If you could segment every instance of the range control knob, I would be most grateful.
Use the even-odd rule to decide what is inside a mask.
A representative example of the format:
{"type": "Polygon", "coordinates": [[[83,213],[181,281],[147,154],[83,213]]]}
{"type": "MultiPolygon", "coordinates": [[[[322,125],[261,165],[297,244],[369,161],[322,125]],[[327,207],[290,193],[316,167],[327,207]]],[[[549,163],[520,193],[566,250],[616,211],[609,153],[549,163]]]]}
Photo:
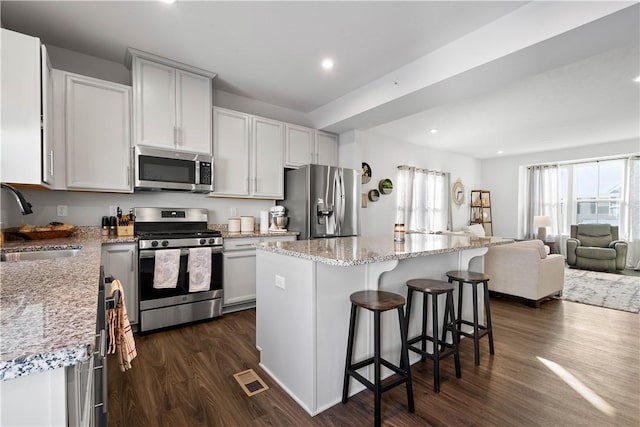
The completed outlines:
{"type": "Polygon", "coordinates": [[[163,240],[165,241],[161,241],[163,242],[161,243],[163,247],[167,247],[169,244],[170,243],[166,240],[163,240]]]}
{"type": "Polygon", "coordinates": [[[215,239],[212,238],[208,240],[209,244],[213,244],[215,243],[215,239]]]}
{"type": "Polygon", "coordinates": [[[204,245],[206,243],[206,239],[200,239],[199,243],[202,245],[204,245]]]}
{"type": "Polygon", "coordinates": [[[156,241],[152,241],[151,244],[152,247],[156,247],[158,246],[158,242],[156,241]]]}

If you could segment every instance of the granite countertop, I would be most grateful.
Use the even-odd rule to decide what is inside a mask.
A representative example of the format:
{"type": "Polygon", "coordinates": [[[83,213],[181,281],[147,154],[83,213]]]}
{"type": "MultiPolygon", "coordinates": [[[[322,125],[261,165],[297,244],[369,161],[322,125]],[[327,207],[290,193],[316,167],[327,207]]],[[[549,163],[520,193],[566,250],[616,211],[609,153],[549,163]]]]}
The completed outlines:
{"type": "Polygon", "coordinates": [[[17,252],[58,249],[79,248],[79,254],[74,257],[28,261],[4,262],[0,264],[2,285],[0,289],[0,327],[2,338],[0,345],[0,381],[39,372],[69,366],[87,359],[93,350],[95,338],[99,278],[101,259],[101,247],[103,243],[127,243],[136,241],[133,236],[103,238],[98,227],[82,227],[69,238],[25,241],[4,241],[0,252],[17,252]]]}
{"type": "Polygon", "coordinates": [[[454,252],[462,250],[493,246],[503,244],[512,243],[514,240],[496,237],[478,238],[474,236],[465,235],[407,234],[404,243],[394,242],[393,236],[359,237],[348,237],[293,241],[289,242],[268,242],[257,245],[257,249],[320,262],[336,266],[351,266],[392,260],[396,260],[437,254],[454,252]]]}

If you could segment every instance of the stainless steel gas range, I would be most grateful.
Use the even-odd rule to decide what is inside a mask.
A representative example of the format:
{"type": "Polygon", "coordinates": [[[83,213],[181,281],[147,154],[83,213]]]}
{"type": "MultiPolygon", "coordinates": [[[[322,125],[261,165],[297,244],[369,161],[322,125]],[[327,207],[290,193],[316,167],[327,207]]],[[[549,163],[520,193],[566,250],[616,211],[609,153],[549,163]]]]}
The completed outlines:
{"type": "Polygon", "coordinates": [[[140,317],[139,330],[143,332],[220,316],[222,312],[223,282],[223,264],[222,251],[223,241],[220,231],[207,230],[208,214],[207,209],[191,208],[157,208],[135,208],[134,234],[138,237],[139,252],[138,265],[139,276],[138,281],[140,301],[140,317]]]}

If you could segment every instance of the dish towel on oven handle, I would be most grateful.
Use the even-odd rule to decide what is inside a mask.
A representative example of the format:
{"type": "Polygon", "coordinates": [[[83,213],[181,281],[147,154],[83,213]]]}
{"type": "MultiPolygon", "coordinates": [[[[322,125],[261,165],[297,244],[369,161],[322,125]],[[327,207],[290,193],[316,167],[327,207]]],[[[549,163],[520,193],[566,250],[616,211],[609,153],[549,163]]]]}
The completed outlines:
{"type": "Polygon", "coordinates": [[[180,249],[167,249],[165,250],[159,250],[155,251],[154,277],[153,282],[153,289],[176,288],[180,269],[180,249]]]}
{"type": "Polygon", "coordinates": [[[188,270],[189,274],[189,292],[193,292],[206,291],[210,289],[211,277],[211,266],[211,248],[207,247],[202,248],[190,248],[189,251],[188,270]]]}
{"type": "Polygon", "coordinates": [[[118,291],[118,299],[115,303],[115,308],[109,309],[107,314],[109,327],[109,341],[108,354],[117,353],[120,369],[123,372],[131,368],[131,362],[137,355],[135,343],[128,317],[126,309],[124,291],[120,281],[118,280],[113,280],[110,287],[109,294],[112,298],[116,290],[118,291]]]}

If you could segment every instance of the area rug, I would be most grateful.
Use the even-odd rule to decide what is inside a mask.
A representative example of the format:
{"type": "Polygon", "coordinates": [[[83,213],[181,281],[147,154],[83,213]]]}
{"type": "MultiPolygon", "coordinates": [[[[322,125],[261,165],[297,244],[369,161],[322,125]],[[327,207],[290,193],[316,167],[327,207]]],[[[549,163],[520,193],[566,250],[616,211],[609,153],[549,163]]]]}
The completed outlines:
{"type": "Polygon", "coordinates": [[[640,277],[573,269],[565,269],[565,280],[562,299],[598,306],[637,313],[640,312],[640,277]]]}

